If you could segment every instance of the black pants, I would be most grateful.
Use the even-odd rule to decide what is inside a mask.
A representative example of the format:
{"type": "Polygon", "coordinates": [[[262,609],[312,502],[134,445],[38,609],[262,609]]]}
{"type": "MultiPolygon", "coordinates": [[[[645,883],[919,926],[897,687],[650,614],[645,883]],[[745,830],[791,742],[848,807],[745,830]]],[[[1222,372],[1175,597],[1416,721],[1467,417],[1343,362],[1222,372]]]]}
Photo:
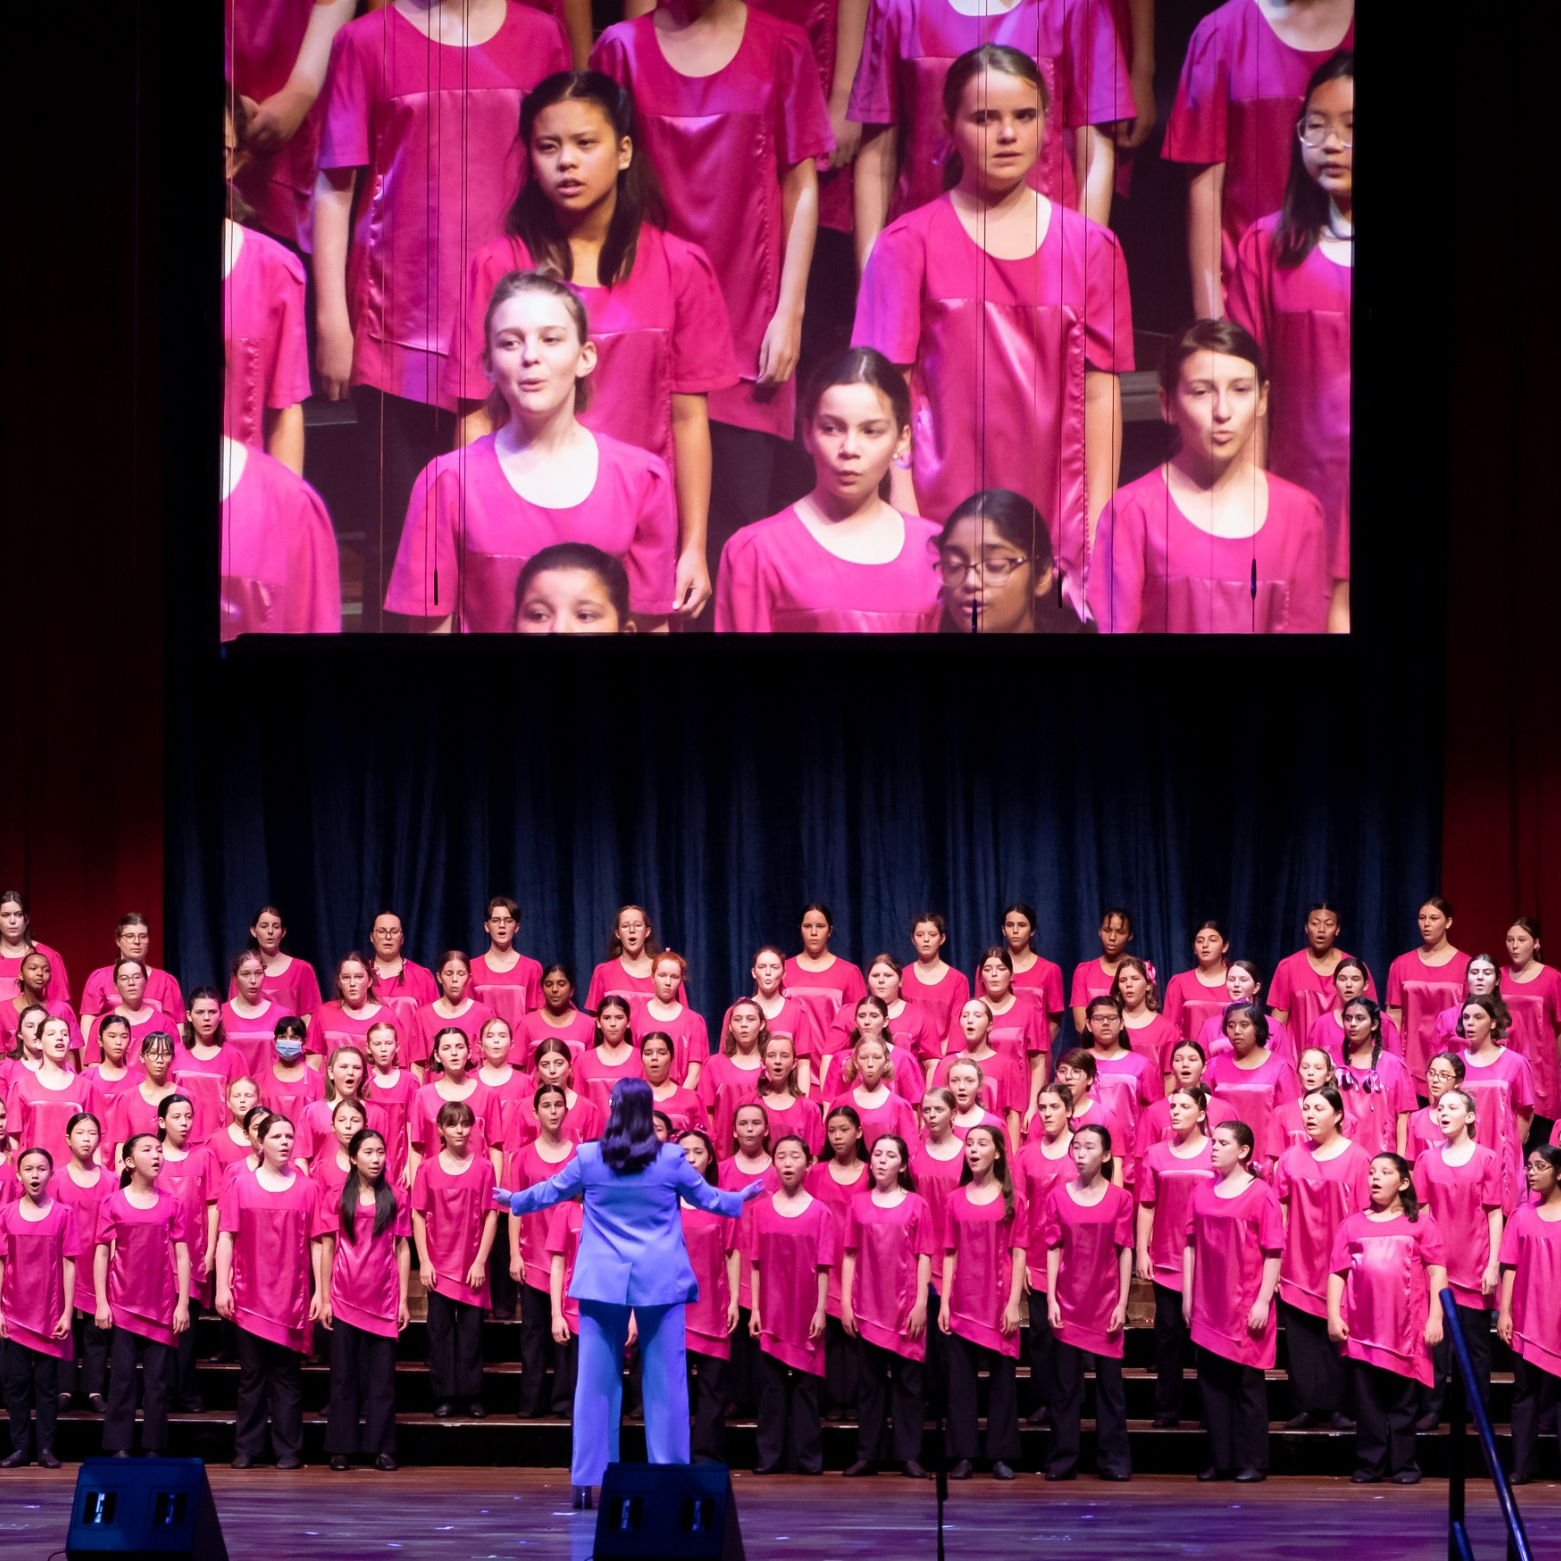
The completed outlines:
{"type": "Polygon", "coordinates": [[[173,1409],[189,1412],[200,1401],[197,1379],[196,1323],[201,1313],[200,1303],[192,1298],[189,1303],[190,1326],[176,1338],[169,1362],[169,1396],[173,1409]]]}
{"type": "Polygon", "coordinates": [[[728,1414],[745,1411],[755,1412],[758,1400],[758,1365],[759,1345],[749,1331],[751,1313],[749,1308],[740,1307],[737,1326],[730,1338],[731,1353],[726,1372],[728,1414]]]}
{"type": "Polygon", "coordinates": [[[509,1320],[515,1317],[518,1306],[518,1285],[509,1272],[508,1235],[502,1225],[510,1216],[500,1213],[500,1225],[490,1252],[489,1276],[492,1311],[495,1318],[509,1320]]]}
{"type": "Polygon", "coordinates": [[[840,1417],[851,1413],[857,1401],[858,1352],[857,1342],[848,1336],[838,1318],[827,1315],[825,1326],[825,1367],[823,1404],[825,1416],[840,1417]]]}
{"type": "Polygon", "coordinates": [[[58,1413],[59,1363],[57,1357],[33,1350],[12,1339],[4,1343],[3,1368],[3,1393],[13,1449],[35,1456],[37,1452],[53,1450],[58,1413]]]}
{"type": "Polygon", "coordinates": [[[1265,1377],[1262,1368],[1239,1363],[1199,1346],[1197,1367],[1204,1421],[1209,1440],[1211,1466],[1224,1473],[1247,1468],[1266,1471],[1268,1467],[1268,1422],[1265,1377]]]}
{"type": "Polygon", "coordinates": [[[948,1369],[948,1456],[955,1461],[983,1456],[992,1461],[1015,1462],[1021,1454],[1018,1423],[1016,1363],[1012,1357],[984,1348],[952,1332],[944,1336],[948,1369]],[[988,1399],[984,1450],[978,1428],[977,1372],[983,1362],[988,1368],[988,1399]]]}
{"type": "Polygon", "coordinates": [[[1353,1359],[1350,1364],[1356,1402],[1357,1431],[1356,1436],[1357,1461],[1361,1470],[1380,1475],[1392,1475],[1416,1469],[1414,1424],[1421,1386],[1416,1379],[1353,1359]]]}
{"type": "Polygon", "coordinates": [[[858,1459],[886,1462],[890,1455],[899,1463],[920,1459],[925,1417],[922,1363],[858,1338],[857,1398],[858,1408],[858,1459]],[[892,1440],[886,1420],[886,1409],[892,1417],[892,1440]]]}
{"type": "Polygon", "coordinates": [[[1287,1369],[1294,1411],[1325,1417],[1345,1410],[1350,1379],[1347,1364],[1338,1347],[1328,1338],[1327,1321],[1281,1301],[1280,1305],[1286,1343],[1287,1369]]]}
{"type": "Polygon", "coordinates": [[[1188,1331],[1184,1317],[1182,1293],[1155,1282],[1153,1288],[1155,1303],[1154,1337],[1156,1378],[1155,1407],[1157,1416],[1181,1416],[1184,1405],[1184,1373],[1188,1342],[1188,1331]]]}
{"type": "Polygon", "coordinates": [[[1029,1323],[1027,1343],[1033,1404],[1032,1411],[1043,1407],[1051,1411],[1055,1383],[1057,1342],[1050,1325],[1048,1313],[1048,1298],[1046,1293],[1032,1289],[1029,1296],[1029,1323]]]}
{"type": "Polygon", "coordinates": [[[929,1288],[927,1327],[926,1331],[927,1353],[923,1376],[927,1400],[927,1411],[932,1421],[942,1424],[947,1414],[948,1405],[947,1386],[947,1351],[944,1337],[938,1324],[941,1303],[937,1290],[929,1288]]]}
{"type": "Polygon", "coordinates": [[[481,1336],[483,1309],[475,1304],[453,1300],[437,1292],[428,1294],[427,1322],[431,1387],[436,1404],[459,1398],[473,1403],[481,1401],[483,1384],[481,1336]]]}
{"type": "Polygon", "coordinates": [[[816,1473],[822,1470],[823,1455],[819,1400],[822,1379],[812,1373],[791,1368],[761,1348],[757,1358],[759,1401],[756,1429],[758,1468],[791,1468],[800,1473],[816,1473]]]}
{"type": "MultiPolygon", "coordinates": [[[[1491,1395],[1492,1312],[1481,1308],[1469,1308],[1459,1304],[1458,1311],[1481,1399],[1488,1411],[1491,1395]]],[[[1440,1419],[1444,1409],[1451,1372],[1458,1370],[1450,1333],[1444,1330],[1443,1339],[1431,1349],[1435,1383],[1434,1387],[1424,1391],[1425,1414],[1434,1414],[1440,1419]]]]}
{"type": "MultiPolygon", "coordinates": [[[[1057,1346],[1057,1385],[1046,1473],[1053,1475],[1074,1474],[1079,1461],[1087,1353],[1060,1341],[1057,1346]]],[[[1094,1356],[1097,1439],[1097,1469],[1102,1474],[1129,1475],[1131,1471],[1121,1360],[1112,1357],[1094,1356]]]]}
{"type": "MultiPolygon", "coordinates": [[[[368,632],[392,626],[385,622],[383,605],[413,489],[419,473],[432,460],[453,446],[454,420],[452,413],[360,384],[352,390],[357,423],[360,476],[360,521],[364,534],[362,628],[368,632]]],[[[427,616],[444,616],[451,604],[433,601],[431,580],[427,616]]]]}
{"type": "Polygon", "coordinates": [[[130,1450],[134,1446],[137,1393],[137,1363],[142,1366],[142,1449],[160,1451],[167,1446],[168,1388],[172,1348],[119,1326],[113,1330],[110,1352],[110,1376],[102,1444],[106,1451],[130,1450]]]}
{"type": "Polygon", "coordinates": [[[693,1462],[726,1462],[726,1416],[728,1361],[690,1350],[686,1356],[691,1372],[690,1399],[692,1410],[691,1456],[693,1462]]]}
{"type": "Polygon", "coordinates": [[[1561,1414],[1561,1378],[1548,1372],[1518,1356],[1514,1356],[1514,1394],[1511,1415],[1511,1426],[1513,1453],[1512,1474],[1518,1478],[1532,1478],[1536,1471],[1539,1430],[1547,1413],[1561,1414]]]}
{"type": "MultiPolygon", "coordinates": [[[[735,532],[743,526],[776,512],[774,492],[777,471],[787,452],[789,444],[773,435],[714,420],[710,422],[712,473],[707,542],[707,557],[712,584],[717,581],[722,548],[735,532]]],[[[713,629],[713,607],[687,626],[696,632],[713,629]]]]}
{"type": "Polygon", "coordinates": [[[547,1293],[529,1285],[521,1285],[519,1294],[521,1323],[520,1345],[522,1364],[521,1399],[519,1410],[521,1418],[537,1418],[549,1405],[553,1414],[563,1418],[570,1414],[573,1400],[575,1345],[561,1346],[553,1340],[551,1332],[551,1299],[547,1293]],[[552,1366],[551,1397],[548,1392],[547,1372],[549,1361],[552,1366]]]}
{"type": "Polygon", "coordinates": [[[111,1330],[98,1329],[92,1313],[78,1310],[73,1313],[72,1325],[74,1346],[76,1391],[88,1395],[105,1394],[111,1330]]]}
{"type": "Polygon", "coordinates": [[[236,1412],[236,1451],[254,1459],[264,1455],[267,1421],[269,1416],[272,1446],[277,1458],[302,1456],[302,1398],[300,1352],[263,1338],[239,1326],[236,1341],[240,1371],[236,1412]]]}
{"type": "Polygon", "coordinates": [[[329,1452],[350,1455],[360,1452],[372,1457],[395,1452],[395,1379],[396,1339],[356,1328],[337,1317],[330,1333],[330,1389],[326,1445],[329,1452]],[[360,1414],[363,1422],[360,1440],[360,1414]]]}

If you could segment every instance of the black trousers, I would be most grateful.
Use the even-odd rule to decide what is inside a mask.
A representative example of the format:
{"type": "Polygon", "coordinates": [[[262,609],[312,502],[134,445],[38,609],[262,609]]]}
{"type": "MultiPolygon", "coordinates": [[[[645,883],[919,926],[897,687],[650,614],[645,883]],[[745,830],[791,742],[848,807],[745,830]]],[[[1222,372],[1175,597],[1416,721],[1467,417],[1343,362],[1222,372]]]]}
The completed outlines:
{"type": "MultiPolygon", "coordinates": [[[[364,532],[362,627],[366,632],[386,628],[383,605],[414,485],[421,470],[438,455],[449,451],[454,441],[454,417],[450,412],[359,384],[352,392],[357,422],[360,475],[359,521],[364,532]]],[[[443,616],[450,604],[433,601],[431,585],[427,616],[443,616]]]]}
{"type": "Polygon", "coordinates": [[[0,1376],[13,1450],[26,1452],[36,1457],[37,1451],[53,1451],[58,1414],[59,1362],[57,1357],[33,1350],[12,1339],[5,1342],[0,1376]]]}
{"type": "Polygon", "coordinates": [[[396,1339],[356,1328],[337,1317],[330,1332],[330,1389],[326,1445],[329,1452],[350,1455],[360,1452],[372,1457],[395,1452],[395,1381],[396,1339]],[[363,1423],[360,1437],[360,1415],[363,1423]]]}
{"type": "Polygon", "coordinates": [[[1027,1331],[1027,1345],[1032,1395],[1032,1411],[1044,1407],[1051,1411],[1055,1384],[1057,1342],[1049,1322],[1047,1293],[1031,1289],[1029,1297],[1029,1327],[1027,1331]]]}
{"type": "Polygon", "coordinates": [[[816,1473],[822,1470],[823,1454],[819,1402],[821,1379],[812,1373],[791,1368],[761,1348],[757,1358],[759,1400],[756,1433],[758,1468],[790,1468],[803,1473],[816,1473]]]}
{"type": "Polygon", "coordinates": [[[1511,1415],[1511,1426],[1513,1453],[1512,1474],[1518,1478],[1532,1478],[1536,1471],[1539,1433],[1544,1416],[1551,1413],[1561,1414],[1561,1378],[1548,1372],[1519,1356],[1514,1356],[1514,1394],[1511,1415]]]}
{"type": "Polygon", "coordinates": [[[562,1347],[553,1340],[551,1332],[551,1299],[547,1293],[524,1283],[520,1289],[522,1382],[519,1412],[521,1418],[537,1418],[547,1405],[555,1416],[566,1417],[571,1413],[575,1381],[575,1342],[562,1347]],[[547,1377],[549,1361],[553,1372],[550,1398],[547,1377]]]}
{"type": "MultiPolygon", "coordinates": [[[[1458,1312],[1482,1401],[1489,1410],[1491,1393],[1492,1312],[1482,1308],[1469,1308],[1459,1304],[1458,1312]]],[[[1450,1333],[1444,1330],[1443,1339],[1431,1349],[1435,1383],[1434,1387],[1424,1391],[1425,1412],[1441,1417],[1445,1404],[1451,1374],[1457,1367],[1450,1333]]]]}
{"type": "Polygon", "coordinates": [[[458,1398],[471,1402],[480,1402],[483,1387],[481,1335],[483,1309],[475,1304],[453,1300],[437,1292],[428,1294],[427,1322],[431,1387],[436,1404],[458,1398]]]}
{"type": "Polygon", "coordinates": [[[1197,1366],[1204,1421],[1209,1440],[1211,1466],[1225,1473],[1248,1468],[1267,1471],[1268,1465],[1268,1422],[1265,1377],[1261,1368],[1236,1362],[1200,1346],[1197,1366]]]}
{"type": "Polygon", "coordinates": [[[726,1421],[728,1360],[689,1350],[687,1357],[691,1377],[690,1398],[692,1409],[691,1456],[693,1462],[726,1462],[726,1421]]]}
{"type": "MultiPolygon", "coordinates": [[[[1046,1472],[1054,1476],[1075,1473],[1079,1463],[1086,1363],[1092,1358],[1079,1348],[1059,1342],[1057,1346],[1057,1384],[1046,1472]]],[[[1131,1468],[1121,1361],[1113,1357],[1094,1356],[1098,1472],[1129,1476],[1131,1468]]]]}
{"type": "MultiPolygon", "coordinates": [[[[710,424],[712,472],[707,541],[707,558],[712,583],[717,582],[722,548],[739,528],[776,512],[775,492],[777,473],[789,451],[788,443],[770,434],[713,420],[710,424]]],[[[713,630],[713,605],[699,618],[686,626],[693,631],[713,630]]]]}
{"type": "Polygon", "coordinates": [[[1414,1424],[1421,1387],[1416,1379],[1353,1359],[1350,1364],[1356,1402],[1356,1447],[1359,1468],[1382,1476],[1416,1469],[1414,1424]]]}
{"type": "Polygon", "coordinates": [[[1156,1414],[1181,1416],[1184,1405],[1184,1373],[1188,1342],[1188,1332],[1183,1313],[1183,1297],[1181,1292],[1154,1282],[1153,1289],[1155,1304],[1154,1339],[1156,1377],[1155,1404],[1156,1414]]]}
{"type": "Polygon", "coordinates": [[[1350,1379],[1347,1363],[1338,1346],[1329,1339],[1326,1320],[1281,1301],[1280,1305],[1286,1343],[1286,1361],[1294,1411],[1326,1416],[1345,1410],[1350,1379]]]}
{"type": "Polygon", "coordinates": [[[517,1312],[519,1287],[509,1272],[508,1232],[504,1230],[504,1222],[511,1217],[501,1212],[499,1229],[490,1252],[489,1277],[493,1316],[503,1320],[513,1319],[517,1312]]]}
{"type": "Polygon", "coordinates": [[[932,1421],[942,1424],[947,1414],[948,1407],[947,1384],[947,1351],[944,1337],[938,1324],[941,1303],[937,1290],[929,1288],[927,1327],[926,1331],[927,1353],[923,1376],[927,1402],[927,1411],[932,1421]]]}
{"type": "Polygon", "coordinates": [[[823,1404],[825,1415],[838,1416],[851,1412],[857,1401],[857,1385],[859,1354],[856,1341],[846,1334],[839,1318],[827,1315],[825,1326],[825,1367],[823,1404]]]}
{"type": "Polygon", "coordinates": [[[183,1411],[188,1410],[199,1400],[197,1377],[196,1324],[202,1310],[199,1302],[192,1298],[189,1303],[190,1327],[176,1337],[169,1361],[169,1396],[173,1408],[183,1411]]]}
{"type": "Polygon", "coordinates": [[[106,1451],[130,1450],[134,1447],[137,1394],[137,1364],[141,1365],[142,1430],[141,1439],[143,1449],[160,1451],[167,1446],[168,1389],[172,1348],[119,1326],[113,1330],[110,1352],[110,1376],[102,1443],[106,1451]]]}
{"type": "Polygon", "coordinates": [[[74,1370],[76,1391],[88,1395],[105,1393],[111,1331],[97,1328],[93,1313],[76,1310],[73,1314],[72,1325],[75,1361],[74,1370]]]}
{"type": "Polygon", "coordinates": [[[258,1336],[239,1326],[235,1334],[240,1371],[236,1413],[236,1451],[254,1459],[264,1455],[267,1421],[269,1417],[272,1446],[277,1458],[302,1456],[302,1408],[301,1359],[298,1351],[258,1336]]]}
{"type": "Polygon", "coordinates": [[[952,1332],[944,1336],[948,1369],[948,1456],[955,1461],[983,1456],[992,1461],[1014,1462],[1021,1455],[1018,1423],[1016,1363],[1012,1357],[984,1348],[952,1332]],[[988,1399],[984,1450],[978,1424],[977,1372],[983,1362],[988,1368],[988,1399]]]}
{"type": "Polygon", "coordinates": [[[859,1354],[857,1376],[858,1432],[858,1459],[885,1462],[891,1455],[899,1463],[920,1459],[925,1417],[922,1363],[859,1338],[857,1342],[859,1354]],[[886,1410],[892,1418],[892,1438],[887,1420],[886,1410]]]}

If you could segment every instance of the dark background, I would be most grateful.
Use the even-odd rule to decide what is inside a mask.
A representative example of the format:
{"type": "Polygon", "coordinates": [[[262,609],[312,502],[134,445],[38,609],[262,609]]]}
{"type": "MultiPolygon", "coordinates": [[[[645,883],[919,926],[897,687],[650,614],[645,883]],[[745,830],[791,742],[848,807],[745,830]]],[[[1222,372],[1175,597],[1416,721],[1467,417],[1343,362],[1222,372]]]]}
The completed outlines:
{"type": "Polygon", "coordinates": [[[1187,965],[1192,926],[1212,913],[1233,927],[1233,949],[1268,964],[1298,942],[1304,902],[1325,895],[1343,908],[1346,941],[1377,965],[1415,942],[1414,909],[1436,887],[1454,899],[1461,947],[1492,948],[1515,912],[1561,915],[1561,775],[1554,698],[1561,644],[1553,601],[1561,551],[1553,493],[1556,318],[1549,20],[1482,6],[1479,32],[1372,6],[1359,23],[1368,107],[1359,186],[1369,235],[1357,274],[1355,635],[1344,643],[992,642],[341,642],[217,647],[215,506],[219,336],[221,22],[149,2],[93,9],[90,46],[65,53],[59,16],[16,15],[9,41],[26,68],[5,100],[15,232],[6,250],[8,331],[5,685],[9,718],[0,878],[31,895],[35,933],[64,952],[77,980],[110,956],[113,916],[132,904],[154,917],[155,949],[190,985],[216,974],[263,898],[286,909],[295,951],[327,968],[385,904],[402,911],[414,958],[479,940],[481,901],[501,890],[522,901],[527,951],[594,963],[621,900],[646,902],[660,936],[693,960],[692,1000],[707,1012],[736,992],[759,940],[792,946],[803,901],[831,900],[842,955],[907,950],[908,915],[927,904],[950,915],[950,957],[967,968],[1011,896],[1041,909],[1041,949],[1066,967],[1090,952],[1100,904],[1125,899],[1139,918],[1138,948],[1167,971],[1187,965]]]}

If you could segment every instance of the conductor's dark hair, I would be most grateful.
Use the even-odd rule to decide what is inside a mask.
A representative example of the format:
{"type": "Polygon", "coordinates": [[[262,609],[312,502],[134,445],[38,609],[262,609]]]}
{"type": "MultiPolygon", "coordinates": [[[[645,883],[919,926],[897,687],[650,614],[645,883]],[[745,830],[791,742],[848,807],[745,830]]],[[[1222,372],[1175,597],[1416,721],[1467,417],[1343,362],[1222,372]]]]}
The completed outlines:
{"type": "Polygon", "coordinates": [[[654,1130],[654,1098],[650,1085],[641,1079],[625,1078],[614,1085],[610,1098],[609,1120],[602,1136],[602,1160],[618,1175],[636,1174],[656,1159],[661,1147],[654,1130]]]}

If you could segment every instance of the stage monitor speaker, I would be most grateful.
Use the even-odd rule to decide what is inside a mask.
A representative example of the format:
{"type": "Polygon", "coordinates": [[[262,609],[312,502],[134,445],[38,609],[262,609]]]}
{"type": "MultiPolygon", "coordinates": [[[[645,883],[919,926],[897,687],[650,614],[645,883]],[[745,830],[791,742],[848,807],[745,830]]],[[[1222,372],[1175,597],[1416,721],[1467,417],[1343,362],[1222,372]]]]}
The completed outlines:
{"type": "Polygon", "coordinates": [[[202,1459],[136,1459],[88,1458],[78,1474],[65,1550],[68,1561],[94,1561],[111,1557],[118,1561],[227,1561],[227,1553],[202,1459]]]}
{"type": "Polygon", "coordinates": [[[593,1554],[595,1561],[746,1561],[729,1469],[719,1464],[678,1465],[614,1463],[607,1468],[601,1488],[593,1554]]]}

